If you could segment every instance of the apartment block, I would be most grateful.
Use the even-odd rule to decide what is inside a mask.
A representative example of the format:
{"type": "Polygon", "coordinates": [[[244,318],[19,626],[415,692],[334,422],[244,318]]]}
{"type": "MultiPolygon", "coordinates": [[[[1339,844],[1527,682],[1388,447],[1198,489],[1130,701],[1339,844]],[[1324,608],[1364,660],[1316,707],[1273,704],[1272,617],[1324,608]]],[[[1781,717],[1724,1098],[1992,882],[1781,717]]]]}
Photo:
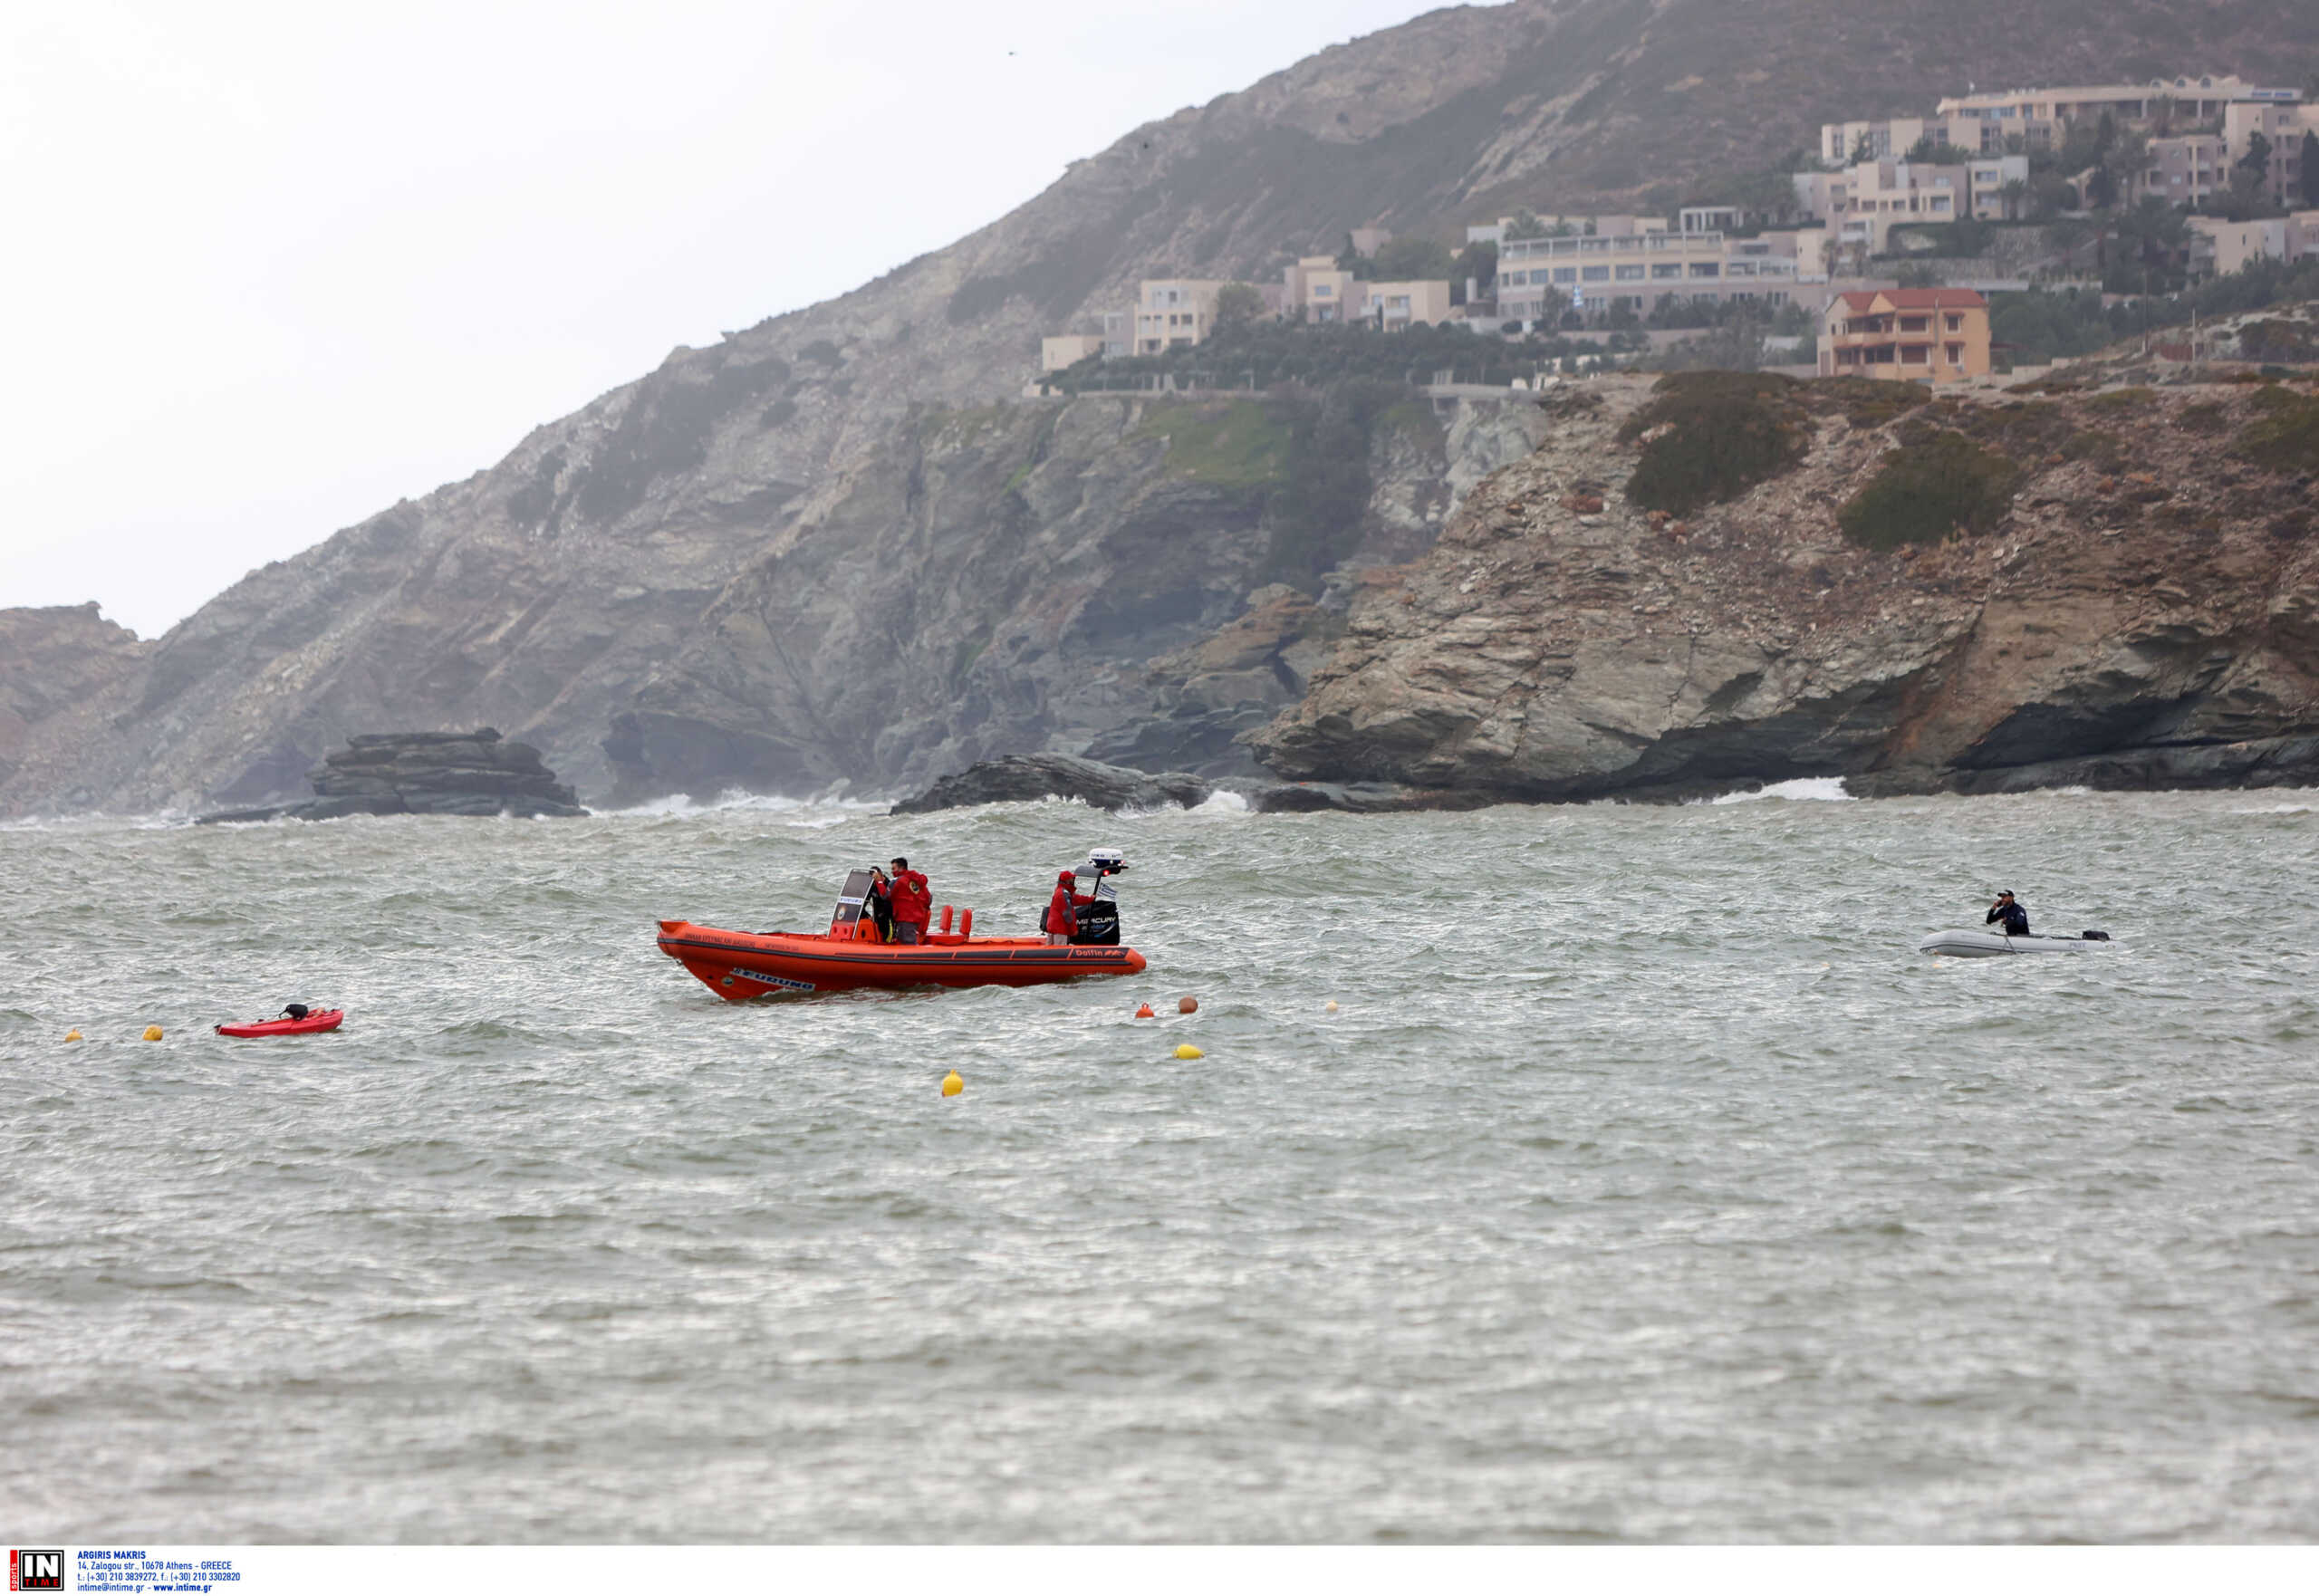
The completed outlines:
{"type": "MultiPolygon", "coordinates": [[[[2006,138],[2018,133],[2029,146],[2054,146],[2063,141],[2071,124],[2094,124],[2105,112],[2119,125],[2166,130],[2219,120],[2235,102],[2294,103],[2302,99],[2299,90],[2259,87],[2233,76],[2207,76],[2153,80],[2147,83],[2009,90],[1943,98],[1936,107],[1936,116],[1975,119],[1995,133],[1994,148],[2002,149],[2006,138]]],[[[1985,136],[1981,148],[1993,148],[1985,136]]]]}
{"type": "Polygon", "coordinates": [[[1450,319],[1450,284],[1447,280],[1430,281],[1374,282],[1359,284],[1363,293],[1363,314],[1375,324],[1388,331],[1404,329],[1415,325],[1437,325],[1450,319]]]}
{"type": "Polygon", "coordinates": [[[1664,296],[1718,303],[1755,299],[1775,306],[1791,302],[1798,279],[1799,236],[1790,231],[1739,240],[1720,233],[1659,233],[1512,240],[1501,245],[1496,296],[1499,313],[1506,319],[1535,320],[1563,304],[1583,311],[1625,308],[1645,314],[1664,296]]]}
{"type": "Polygon", "coordinates": [[[1291,318],[1323,323],[1345,322],[1361,316],[1364,307],[1362,294],[1365,286],[1350,273],[1339,269],[1333,256],[1317,255],[1302,258],[1284,271],[1284,312],[1291,318]]]}
{"type": "Polygon", "coordinates": [[[2224,139],[2230,165],[2247,156],[2254,134],[2260,132],[2270,144],[2269,188],[2274,197],[2291,201],[2301,197],[2303,139],[2306,133],[2319,132],[2319,104],[2240,103],[2228,107],[2223,118],[2224,139]]]}
{"type": "Polygon", "coordinates": [[[2319,257],[2319,209],[2305,209],[2283,217],[2236,222],[2208,216],[2190,216],[2190,271],[2194,279],[2228,275],[2266,258],[2288,263],[2319,257]]]}
{"type": "MultiPolygon", "coordinates": [[[[1601,215],[1593,216],[1546,216],[1536,218],[1550,231],[1564,231],[1572,236],[1629,236],[1665,229],[1664,219],[1627,215],[1601,215]]],[[[1501,216],[1494,225],[1467,225],[1465,235],[1467,245],[1484,242],[1503,245],[1508,233],[1516,226],[1516,218],[1501,216]]]]}
{"type": "Polygon", "coordinates": [[[1140,282],[1134,316],[1134,353],[1152,355],[1171,348],[1192,347],[1203,342],[1214,331],[1217,298],[1225,283],[1220,280],[1167,279],[1140,282]]]}
{"type": "Polygon", "coordinates": [[[1991,340],[1988,304],[1982,295],[1969,289],[1940,288],[1845,292],[1833,296],[1823,312],[1819,359],[1819,373],[1939,383],[1987,374],[1991,369],[1991,340]]]}
{"type": "Polygon", "coordinates": [[[1947,223],[1968,217],[1999,220],[2005,216],[2006,183],[2028,180],[2026,156],[1977,157],[1943,165],[1898,159],[1862,163],[1840,172],[1797,173],[1794,178],[1799,209],[1829,223],[1835,245],[1872,255],[1887,254],[1892,226],[1918,223],[1947,223]]]}
{"type": "Polygon", "coordinates": [[[1041,341],[1041,372],[1051,372],[1064,370],[1091,356],[1106,354],[1106,340],[1101,335],[1069,334],[1044,337],[1041,341]]]}
{"type": "Polygon", "coordinates": [[[1960,155],[2003,152],[2003,133],[1977,116],[1953,114],[1920,118],[1903,118],[1822,124],[1819,157],[1823,168],[1837,169],[1855,164],[1855,155],[1879,160],[1906,156],[1917,144],[1929,138],[1937,146],[1953,147],[1960,155]]]}
{"type": "Polygon", "coordinates": [[[2229,187],[2230,163],[2226,138],[2219,134],[2202,133],[2151,139],[2149,144],[2150,166],[2137,177],[2133,199],[2155,197],[2179,207],[2189,207],[2229,187]]]}

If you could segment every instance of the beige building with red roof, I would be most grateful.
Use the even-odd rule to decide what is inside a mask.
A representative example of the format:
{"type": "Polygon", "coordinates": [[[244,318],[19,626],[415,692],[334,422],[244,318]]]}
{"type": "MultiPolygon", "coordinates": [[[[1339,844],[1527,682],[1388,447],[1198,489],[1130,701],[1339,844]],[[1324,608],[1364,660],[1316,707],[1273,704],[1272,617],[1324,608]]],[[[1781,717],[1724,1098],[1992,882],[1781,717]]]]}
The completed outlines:
{"type": "Polygon", "coordinates": [[[1820,374],[1941,383],[1987,374],[1991,369],[1991,336],[1988,303],[1979,293],[1957,287],[1844,292],[1833,297],[1825,309],[1819,347],[1820,374]]]}

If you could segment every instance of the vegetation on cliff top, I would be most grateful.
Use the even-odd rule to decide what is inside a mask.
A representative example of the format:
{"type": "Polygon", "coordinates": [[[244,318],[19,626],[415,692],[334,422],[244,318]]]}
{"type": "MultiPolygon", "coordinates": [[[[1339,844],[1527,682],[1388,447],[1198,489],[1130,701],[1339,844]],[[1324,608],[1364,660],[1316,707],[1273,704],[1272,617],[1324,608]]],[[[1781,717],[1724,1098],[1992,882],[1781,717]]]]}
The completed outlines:
{"type": "Polygon", "coordinates": [[[2258,417],[2240,434],[2237,452],[2254,463],[2278,472],[2319,471],[2319,396],[2303,396],[2274,385],[2258,391],[2252,402],[2258,417]]]}
{"type": "Polygon", "coordinates": [[[1262,577],[1313,591],[1321,577],[1357,546],[1367,527],[1367,511],[1373,486],[1370,457],[1380,432],[1393,431],[1421,448],[1439,449],[1443,435],[1429,411],[1410,402],[1407,389],[1393,382],[1354,380],[1331,383],[1315,394],[1273,394],[1256,398],[1162,402],[1153,405],[1131,436],[1165,438],[1169,472],[1225,491],[1266,494],[1264,517],[1268,534],[1262,577]]]}
{"type": "Polygon", "coordinates": [[[1198,482],[1231,491],[1271,488],[1285,477],[1290,431],[1264,403],[1251,399],[1218,403],[1163,403],[1153,406],[1131,437],[1165,438],[1169,467],[1198,482]]]}
{"type": "Polygon", "coordinates": [[[1641,457],[1625,488],[1630,501],[1646,509],[1686,515],[1708,504],[1726,501],[1789,469],[1803,458],[1811,438],[1808,414],[1800,394],[1805,384],[1780,376],[1712,370],[1671,374],[1656,384],[1653,399],[1627,419],[1619,434],[1621,442],[1642,442],[1641,457]]]}
{"type": "Polygon", "coordinates": [[[1198,346],[1106,361],[1092,357],[1068,369],[1042,376],[1041,382],[1058,393],[1143,390],[1169,382],[1179,388],[1265,389],[1282,386],[1318,386],[1351,380],[1380,380],[1414,387],[1441,380],[1500,387],[1558,368],[1564,359],[1641,347],[1646,341],[1639,335],[1612,334],[1607,341],[1533,337],[1516,341],[1477,335],[1459,327],[1419,326],[1387,334],[1365,324],[1312,324],[1267,321],[1227,324],[1198,346]]]}
{"type": "Polygon", "coordinates": [[[1848,541],[1867,549],[1888,552],[1906,544],[1937,543],[1955,531],[1987,532],[2003,519],[2023,472],[2009,457],[1956,430],[1938,429],[1886,455],[1874,479],[1839,510],[1838,523],[1848,541]]]}

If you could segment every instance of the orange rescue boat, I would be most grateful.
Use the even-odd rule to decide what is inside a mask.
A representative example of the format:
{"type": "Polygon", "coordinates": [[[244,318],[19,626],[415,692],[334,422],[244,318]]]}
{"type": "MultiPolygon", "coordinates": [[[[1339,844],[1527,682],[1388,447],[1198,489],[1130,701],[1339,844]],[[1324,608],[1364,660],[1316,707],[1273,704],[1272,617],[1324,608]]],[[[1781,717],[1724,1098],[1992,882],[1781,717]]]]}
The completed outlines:
{"type": "Polygon", "coordinates": [[[1112,944],[1051,946],[1044,937],[974,937],[969,909],[956,932],[950,931],[951,912],[944,909],[941,930],[928,932],[919,945],[889,944],[877,939],[873,923],[862,911],[869,874],[857,870],[849,879],[828,932],[741,932],[674,920],[660,920],[658,947],[719,995],[734,1002],[775,993],[803,994],[848,991],[864,987],[1034,985],[1092,976],[1140,974],[1148,961],[1134,948],[1112,944]]]}

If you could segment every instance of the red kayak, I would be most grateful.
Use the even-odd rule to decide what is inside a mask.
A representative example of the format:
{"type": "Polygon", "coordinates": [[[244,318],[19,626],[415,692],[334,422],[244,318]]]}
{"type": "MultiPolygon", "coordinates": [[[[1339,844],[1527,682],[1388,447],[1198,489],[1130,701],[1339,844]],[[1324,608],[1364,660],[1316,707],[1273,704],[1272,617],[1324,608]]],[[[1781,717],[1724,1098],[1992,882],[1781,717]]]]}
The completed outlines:
{"type": "Polygon", "coordinates": [[[221,1035],[242,1038],[309,1034],[333,1031],[340,1026],[344,1017],[342,1010],[331,1009],[311,1013],[302,1019],[284,1019],[240,1024],[219,1024],[214,1028],[221,1035]]]}

